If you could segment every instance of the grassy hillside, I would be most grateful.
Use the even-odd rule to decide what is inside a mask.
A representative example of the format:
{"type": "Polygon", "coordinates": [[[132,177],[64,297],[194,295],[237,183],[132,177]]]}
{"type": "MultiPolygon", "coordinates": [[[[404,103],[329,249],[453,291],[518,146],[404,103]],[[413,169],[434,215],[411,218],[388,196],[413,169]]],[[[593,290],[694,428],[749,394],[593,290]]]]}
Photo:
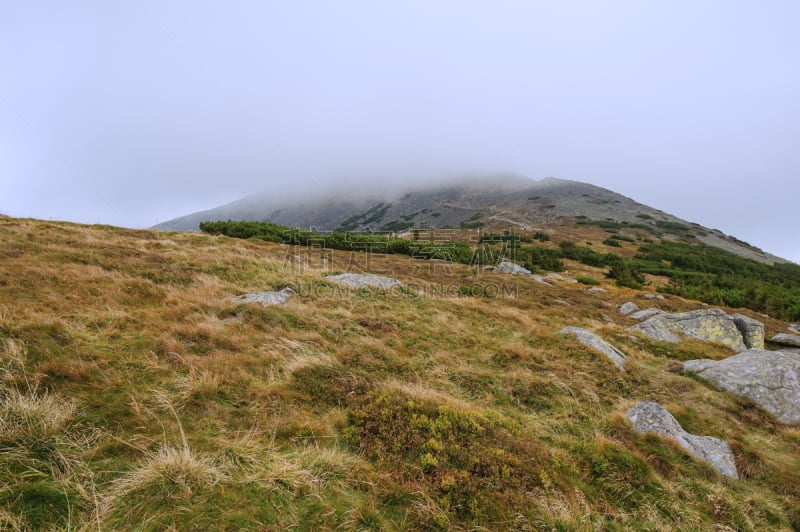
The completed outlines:
{"type": "MultiPolygon", "coordinates": [[[[730,357],[730,349],[697,341],[669,344],[636,339],[623,332],[633,321],[618,314],[615,307],[629,299],[643,304],[642,291],[616,286],[603,275],[608,268],[560,258],[572,274],[599,281],[607,293],[588,292],[583,284],[544,284],[455,264],[415,260],[406,255],[307,249],[258,240],[0,218],[0,529],[229,529],[490,529],[652,529],[789,530],[800,526],[800,430],[778,424],[757,407],[674,370],[677,360],[730,357]],[[730,482],[665,439],[633,434],[623,412],[639,400],[658,400],[692,433],[719,437],[732,444],[742,480],[730,482]],[[327,282],[324,274],[359,267],[399,277],[407,288],[393,292],[345,291],[327,282]],[[568,324],[596,330],[628,354],[627,372],[556,332],[568,324]],[[291,286],[299,293],[286,306],[270,307],[232,302],[231,295],[291,286]]],[[[699,309],[699,303],[668,294],[658,305],[667,310],[699,309]]],[[[658,272],[643,272],[652,290],[670,281],[658,272]]],[[[766,323],[768,335],[784,328],[786,323],[749,313],[766,323]]],[[[604,231],[599,230],[592,249],[609,252],[604,231]]],[[[623,240],[620,252],[633,260],[636,250],[623,240]]]]}
{"type": "Polygon", "coordinates": [[[562,236],[558,245],[533,244],[552,240],[545,232],[534,232],[531,236],[507,230],[503,233],[441,230],[440,234],[448,236],[446,241],[437,241],[435,231],[432,239],[425,230],[414,229],[412,238],[400,238],[387,233],[312,232],[269,223],[246,221],[202,222],[199,227],[205,232],[241,238],[256,238],[267,241],[348,251],[366,251],[385,254],[403,254],[418,258],[437,258],[476,266],[495,263],[503,256],[520,263],[531,270],[559,271],[565,269],[563,259],[571,259],[590,266],[608,268],[605,275],[615,280],[617,285],[640,289],[648,283],[645,274],[664,276],[670,279],[669,285],[659,287],[661,291],[702,301],[709,304],[745,307],[758,312],[771,314],[786,320],[800,320],[800,265],[789,263],[767,264],[739,256],[722,249],[706,245],[696,239],[687,225],[662,222],[657,226],[683,238],[676,240],[664,238],[665,234],[646,225],[578,220],[574,227],[596,225],[612,233],[600,243],[607,251],[594,249],[592,240],[581,246],[562,236]],[[628,234],[619,234],[622,228],[628,234]]]}

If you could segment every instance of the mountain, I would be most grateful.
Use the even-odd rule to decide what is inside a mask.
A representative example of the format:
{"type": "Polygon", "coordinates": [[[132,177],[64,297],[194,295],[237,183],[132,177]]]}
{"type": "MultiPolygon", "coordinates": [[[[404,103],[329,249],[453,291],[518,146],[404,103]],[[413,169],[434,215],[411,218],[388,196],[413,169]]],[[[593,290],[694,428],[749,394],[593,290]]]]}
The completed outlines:
{"type": "Polygon", "coordinates": [[[426,186],[418,186],[386,192],[355,187],[304,199],[272,192],[253,195],[216,208],[187,215],[156,225],[154,229],[196,231],[202,221],[237,220],[264,221],[286,226],[325,231],[379,232],[384,231],[401,232],[415,227],[509,229],[529,230],[557,227],[566,222],[579,220],[608,221],[636,226],[651,226],[654,232],[664,228],[686,226],[687,230],[676,236],[690,237],[695,241],[727,250],[740,256],[766,263],[778,263],[786,261],[718,231],[694,224],[601,187],[576,181],[553,178],[534,180],[521,176],[502,175],[498,176],[474,176],[426,186]]]}

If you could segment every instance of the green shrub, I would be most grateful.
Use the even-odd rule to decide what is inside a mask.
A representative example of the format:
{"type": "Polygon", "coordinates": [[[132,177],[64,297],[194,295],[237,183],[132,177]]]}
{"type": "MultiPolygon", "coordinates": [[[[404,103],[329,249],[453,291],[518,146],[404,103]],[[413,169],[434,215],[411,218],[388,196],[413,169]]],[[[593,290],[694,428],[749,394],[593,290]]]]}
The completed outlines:
{"type": "Polygon", "coordinates": [[[627,287],[637,289],[642,288],[646,282],[644,275],[640,273],[636,267],[624,261],[621,261],[612,266],[608,274],[608,277],[615,279],[618,286],[627,287]]]}

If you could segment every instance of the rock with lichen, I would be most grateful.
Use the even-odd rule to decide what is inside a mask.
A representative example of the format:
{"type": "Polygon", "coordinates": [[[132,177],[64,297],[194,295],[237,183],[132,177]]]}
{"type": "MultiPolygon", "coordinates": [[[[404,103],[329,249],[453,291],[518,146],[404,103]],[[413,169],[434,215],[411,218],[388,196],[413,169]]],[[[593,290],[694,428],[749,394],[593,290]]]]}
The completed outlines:
{"type": "Polygon", "coordinates": [[[639,332],[655,340],[674,342],[679,342],[683,337],[693,338],[726,345],[737,351],[744,351],[750,348],[764,348],[764,326],[756,320],[740,315],[729,315],[719,309],[704,309],[700,310],[673,314],[667,313],[659,314],[629,328],[630,332],[639,332]]]}

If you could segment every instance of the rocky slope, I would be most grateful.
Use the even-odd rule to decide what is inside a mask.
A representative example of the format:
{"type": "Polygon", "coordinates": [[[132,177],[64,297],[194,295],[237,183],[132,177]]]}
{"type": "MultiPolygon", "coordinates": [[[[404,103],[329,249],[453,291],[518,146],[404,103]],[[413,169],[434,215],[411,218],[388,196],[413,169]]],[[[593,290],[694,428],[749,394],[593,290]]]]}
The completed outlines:
{"type": "Polygon", "coordinates": [[[800,528],[800,446],[797,354],[784,350],[739,349],[741,343],[797,332],[797,325],[742,310],[705,308],[697,301],[614,285],[601,268],[567,260],[564,271],[541,280],[512,270],[418,260],[413,257],[290,246],[258,240],[2,218],[0,230],[0,529],[201,530],[791,530],[800,528]],[[647,305],[687,325],[687,313],[705,320],[671,330],[670,342],[628,330],[638,323],[634,308],[647,305]],[[737,341],[728,343],[707,320],[736,323],[739,314],[751,320],[725,330],[737,341]]]}

